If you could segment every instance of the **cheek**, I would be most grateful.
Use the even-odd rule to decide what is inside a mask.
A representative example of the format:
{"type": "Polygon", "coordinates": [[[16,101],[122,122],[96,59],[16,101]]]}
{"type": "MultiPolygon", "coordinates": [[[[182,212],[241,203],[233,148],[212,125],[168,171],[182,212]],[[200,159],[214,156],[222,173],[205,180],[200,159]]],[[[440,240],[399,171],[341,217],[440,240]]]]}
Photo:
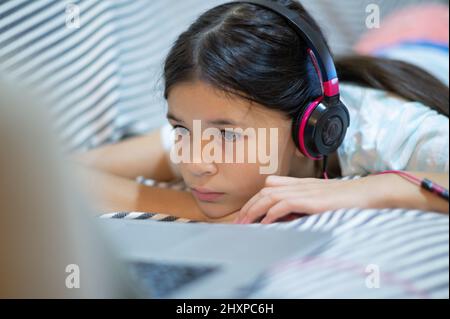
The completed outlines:
{"type": "Polygon", "coordinates": [[[222,168],[223,175],[222,176],[227,182],[230,192],[238,203],[243,205],[253,196],[264,187],[267,176],[260,173],[260,165],[255,163],[251,164],[225,164],[222,168]]]}
{"type": "MultiPolygon", "coordinates": [[[[249,163],[217,164],[217,173],[210,177],[211,184],[221,189],[222,191],[227,193],[227,197],[221,202],[212,204],[204,203],[199,202],[199,206],[207,216],[215,218],[220,218],[235,212],[242,208],[249,200],[265,186],[265,181],[268,175],[261,173],[260,169],[267,166],[267,163],[261,163],[259,156],[256,156],[257,163],[249,163]]],[[[289,170],[294,148],[293,143],[286,139],[280,138],[281,142],[277,144],[278,156],[278,163],[277,170],[275,174],[284,176],[288,175],[289,170]]],[[[183,177],[189,178],[189,173],[185,165],[179,164],[177,167],[183,177]]],[[[269,147],[266,151],[269,152],[269,147]]]]}
{"type": "Polygon", "coordinates": [[[215,176],[217,184],[222,186],[222,190],[227,193],[227,195],[222,202],[212,204],[204,203],[199,203],[199,205],[202,210],[207,216],[215,218],[220,218],[233,213],[241,209],[245,203],[264,187],[266,176],[259,173],[259,166],[256,164],[220,164],[218,170],[220,173],[216,176],[215,176]]]}

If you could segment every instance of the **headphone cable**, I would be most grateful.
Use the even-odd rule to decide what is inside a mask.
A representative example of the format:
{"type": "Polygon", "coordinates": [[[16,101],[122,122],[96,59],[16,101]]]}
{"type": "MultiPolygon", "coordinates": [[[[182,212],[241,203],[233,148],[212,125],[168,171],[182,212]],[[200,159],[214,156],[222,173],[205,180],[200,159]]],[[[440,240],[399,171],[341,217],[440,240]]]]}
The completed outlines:
{"type": "Polygon", "coordinates": [[[432,193],[440,197],[448,202],[449,200],[449,190],[438,184],[426,178],[421,179],[409,173],[401,171],[393,170],[390,170],[382,172],[373,175],[379,175],[394,174],[400,176],[409,181],[419,186],[427,191],[432,193]]]}
{"type": "Polygon", "coordinates": [[[323,159],[323,170],[322,168],[323,174],[323,179],[328,180],[329,178],[327,170],[328,170],[328,156],[324,156],[323,159]]]}
{"type": "MultiPolygon", "coordinates": [[[[421,179],[409,173],[402,171],[392,170],[385,171],[378,173],[372,175],[381,175],[394,174],[399,176],[424,189],[429,192],[434,194],[447,201],[449,201],[449,190],[442,186],[426,178],[421,179]]],[[[323,156],[323,179],[328,180],[329,178],[327,170],[328,170],[328,156],[323,156]]]]}

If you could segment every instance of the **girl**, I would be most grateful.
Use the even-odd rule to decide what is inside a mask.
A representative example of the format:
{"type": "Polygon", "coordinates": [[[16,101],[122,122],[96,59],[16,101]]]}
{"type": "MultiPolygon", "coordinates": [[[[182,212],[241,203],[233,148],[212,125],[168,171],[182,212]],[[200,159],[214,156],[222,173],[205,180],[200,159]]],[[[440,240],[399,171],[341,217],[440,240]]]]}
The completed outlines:
{"type": "MultiPolygon", "coordinates": [[[[164,70],[165,96],[168,102],[168,119],[177,135],[191,136],[194,120],[200,120],[203,127],[216,128],[222,132],[224,149],[231,147],[242,138],[249,144],[252,138],[228,131],[233,128],[277,129],[278,164],[276,173],[269,177],[260,173],[261,163],[233,163],[194,161],[172,165],[167,152],[172,145],[170,130],[164,128],[158,133],[94,151],[81,157],[81,162],[104,172],[100,176],[107,188],[101,195],[110,204],[109,209],[159,211],[200,220],[271,223],[289,217],[291,213],[312,214],[343,208],[407,208],[449,213],[447,201],[411,183],[411,178],[427,178],[448,189],[448,87],[429,73],[410,64],[394,60],[364,56],[347,57],[335,61],[341,84],[341,97],[350,112],[351,123],[344,141],[338,151],[329,157],[329,172],[331,176],[364,175],[391,170],[407,173],[373,175],[351,180],[321,179],[323,172],[321,163],[305,157],[298,149],[292,137],[292,125],[306,105],[322,94],[320,82],[304,42],[281,16],[259,6],[243,3],[229,3],[207,11],[180,36],[167,57],[164,70]],[[116,177],[133,178],[140,175],[159,180],[170,180],[180,176],[193,193],[179,193],[147,188],[132,189],[138,187],[116,177]]],[[[289,0],[275,0],[306,20],[320,33],[320,28],[299,3],[289,0]]]]}

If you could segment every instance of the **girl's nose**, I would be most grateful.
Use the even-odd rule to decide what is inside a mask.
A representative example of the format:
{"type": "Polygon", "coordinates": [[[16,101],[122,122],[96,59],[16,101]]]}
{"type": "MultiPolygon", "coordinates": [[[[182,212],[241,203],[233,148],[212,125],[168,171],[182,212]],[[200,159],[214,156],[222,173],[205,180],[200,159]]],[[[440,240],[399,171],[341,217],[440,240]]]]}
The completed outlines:
{"type": "Polygon", "coordinates": [[[217,174],[217,165],[215,162],[207,161],[203,158],[203,151],[205,146],[209,141],[202,140],[201,149],[200,153],[192,149],[191,156],[191,162],[185,165],[189,171],[193,176],[198,177],[213,175],[217,174]]]}
{"type": "Polygon", "coordinates": [[[191,174],[195,176],[196,177],[200,177],[204,176],[215,175],[217,172],[217,168],[216,164],[212,163],[207,163],[201,162],[203,163],[193,163],[187,164],[187,167],[191,174]]]}

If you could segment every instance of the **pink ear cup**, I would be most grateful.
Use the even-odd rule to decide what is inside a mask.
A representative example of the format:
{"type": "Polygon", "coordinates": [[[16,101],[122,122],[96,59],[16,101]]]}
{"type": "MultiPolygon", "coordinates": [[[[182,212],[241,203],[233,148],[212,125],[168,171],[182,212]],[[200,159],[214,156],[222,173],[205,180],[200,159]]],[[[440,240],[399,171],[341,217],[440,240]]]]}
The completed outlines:
{"type": "Polygon", "coordinates": [[[311,115],[320,103],[324,100],[325,96],[330,97],[334,96],[339,95],[339,82],[337,78],[331,80],[324,83],[316,57],[313,51],[308,47],[307,52],[311,59],[317,75],[320,82],[321,83],[322,95],[316,99],[311,103],[307,106],[300,119],[300,124],[298,132],[298,146],[301,152],[308,158],[312,160],[322,160],[324,156],[315,157],[308,152],[305,142],[305,131],[309,120],[311,115]]]}
{"type": "MultiPolygon", "coordinates": [[[[300,151],[308,158],[314,160],[320,160],[323,158],[321,157],[314,158],[307,150],[305,144],[305,130],[309,119],[312,113],[320,102],[323,100],[323,96],[321,96],[308,105],[300,120],[301,121],[298,133],[298,138],[300,151]]],[[[323,81],[318,64],[317,60],[312,50],[308,47],[307,52],[311,59],[317,74],[320,82],[322,86],[322,93],[324,88],[323,85],[323,81]]]]}
{"type": "Polygon", "coordinates": [[[324,157],[314,157],[310,155],[306,148],[304,136],[305,136],[305,130],[309,119],[311,115],[315,109],[323,99],[323,97],[319,97],[313,102],[309,104],[304,114],[301,119],[300,127],[298,133],[298,138],[300,151],[307,157],[310,159],[315,160],[320,160],[324,157]]]}

